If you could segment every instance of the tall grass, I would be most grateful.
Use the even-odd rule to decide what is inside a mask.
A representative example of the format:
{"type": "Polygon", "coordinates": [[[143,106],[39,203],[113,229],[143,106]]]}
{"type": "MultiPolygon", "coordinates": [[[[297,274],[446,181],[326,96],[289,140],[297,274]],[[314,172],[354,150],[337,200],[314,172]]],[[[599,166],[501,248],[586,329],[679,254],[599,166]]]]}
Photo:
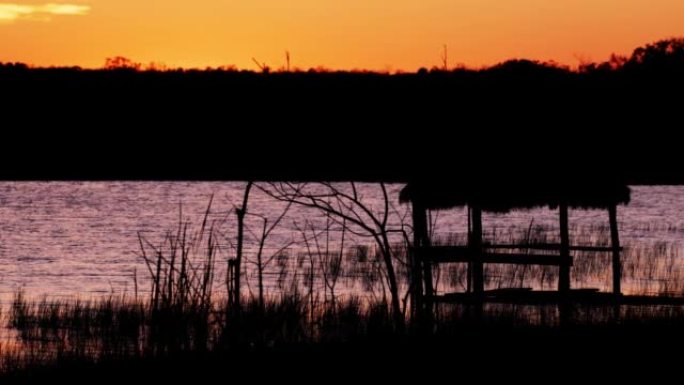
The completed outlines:
{"type": "MultiPolygon", "coordinates": [[[[664,242],[646,242],[642,243],[624,243],[621,258],[623,265],[623,291],[627,294],[684,296],[684,251],[679,244],[664,242]]],[[[557,286],[558,268],[553,266],[526,266],[495,264],[486,264],[485,269],[485,281],[487,289],[512,288],[531,288],[537,290],[554,290],[557,286]]],[[[572,288],[594,288],[604,291],[610,291],[612,278],[611,261],[611,254],[591,251],[572,251],[573,263],[571,270],[572,288]]],[[[493,229],[484,234],[485,244],[500,244],[527,245],[559,243],[559,232],[554,226],[530,224],[527,229],[493,229]]],[[[467,277],[467,265],[458,263],[436,266],[434,273],[438,290],[444,292],[465,290],[467,277]]],[[[610,232],[607,226],[571,226],[571,243],[576,245],[605,247],[610,245],[610,232]]],[[[443,234],[435,239],[435,244],[450,245],[466,245],[466,237],[462,234],[443,234]]],[[[532,249],[499,250],[534,254],[546,252],[532,249]]]]}
{"type": "MultiPolygon", "coordinates": [[[[295,254],[285,248],[273,256],[274,285],[259,295],[245,293],[240,311],[236,311],[235,303],[214,289],[217,262],[224,256],[214,222],[209,220],[210,205],[198,229],[193,230],[190,223],[182,221],[157,244],[140,236],[141,256],[148,270],[150,287],[147,296],[113,296],[92,301],[74,300],[29,300],[23,292],[17,293],[6,317],[7,328],[16,335],[16,343],[0,346],[0,370],[14,370],[66,360],[93,362],[114,359],[141,359],[189,354],[194,355],[286,350],[304,347],[397,340],[407,337],[413,329],[398,331],[394,326],[382,258],[374,247],[350,241],[336,242],[328,229],[301,228],[302,237],[306,236],[308,247],[295,254]]],[[[445,305],[437,308],[432,332],[436,335],[462,337],[475,328],[516,329],[554,329],[560,325],[557,306],[485,304],[482,315],[476,316],[468,305],[445,305]]],[[[660,243],[653,245],[626,245],[623,255],[624,277],[634,293],[684,294],[684,278],[679,267],[680,252],[676,245],[660,243]]],[[[622,306],[617,309],[613,306],[573,305],[570,316],[575,326],[600,327],[604,325],[638,327],[683,325],[684,309],[674,306],[622,306]]],[[[486,274],[487,288],[522,287],[555,288],[558,268],[503,265],[487,265],[486,274]]],[[[576,251],[572,273],[575,287],[596,285],[610,287],[610,255],[576,251]]],[[[531,225],[522,231],[495,229],[485,235],[486,243],[529,244],[558,242],[556,231],[549,227],[531,225]]],[[[462,264],[447,264],[433,271],[439,292],[465,290],[466,267],[462,264]]],[[[609,241],[608,229],[601,227],[573,227],[571,236],[575,244],[606,246],[609,241]]],[[[435,238],[438,244],[465,244],[465,237],[459,233],[435,238]]],[[[409,288],[407,266],[397,264],[402,290],[409,288]]],[[[397,245],[392,255],[405,256],[406,245],[397,245]]]]}
{"type": "Polygon", "coordinates": [[[214,321],[212,295],[214,276],[214,267],[218,246],[214,231],[213,223],[208,225],[209,204],[200,229],[193,234],[188,233],[189,223],[180,222],[176,233],[168,233],[162,244],[155,246],[140,236],[141,253],[151,277],[151,297],[148,304],[147,312],[151,320],[148,325],[149,337],[146,341],[146,348],[154,354],[192,349],[203,350],[208,348],[211,325],[214,321]]]}

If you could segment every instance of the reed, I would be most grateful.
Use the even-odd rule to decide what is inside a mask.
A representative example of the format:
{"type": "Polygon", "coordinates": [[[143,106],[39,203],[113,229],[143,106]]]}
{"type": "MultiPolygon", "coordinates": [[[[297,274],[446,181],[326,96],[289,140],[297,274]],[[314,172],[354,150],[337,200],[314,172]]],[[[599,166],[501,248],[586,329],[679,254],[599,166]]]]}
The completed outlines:
{"type": "MultiPolygon", "coordinates": [[[[147,361],[172,357],[223,357],[255,352],[279,352],[284,351],[391,346],[413,338],[414,328],[395,329],[381,253],[373,247],[354,241],[342,232],[333,233],[330,226],[315,230],[308,224],[298,229],[309,248],[296,254],[285,248],[272,257],[272,264],[263,264],[259,274],[268,274],[266,267],[274,270],[277,283],[269,290],[262,284],[260,295],[244,296],[240,311],[235,311],[235,303],[213,288],[221,249],[209,205],[200,226],[193,231],[191,224],[183,221],[158,244],[139,236],[141,255],[148,272],[150,288],[147,295],[115,296],[90,300],[29,299],[24,292],[17,293],[5,317],[8,330],[16,336],[16,343],[2,345],[0,353],[1,371],[6,373],[72,363],[79,365],[98,365],[103,362],[147,361]]],[[[436,308],[432,338],[476,344],[471,335],[531,332],[543,335],[569,332],[561,325],[557,306],[486,304],[478,318],[467,305],[446,305],[436,308]]],[[[619,330],[637,335],[668,331],[677,337],[684,322],[684,309],[676,306],[575,306],[571,310],[572,329],[592,334],[608,330],[619,330]]],[[[659,242],[625,246],[623,258],[625,279],[635,292],[682,296],[684,288],[679,263],[682,254],[676,244],[659,242]]],[[[549,267],[518,267],[507,265],[490,265],[486,270],[488,287],[554,287],[558,271],[549,267]]],[[[526,229],[494,229],[485,235],[486,243],[524,245],[558,242],[554,227],[532,224],[526,229]]],[[[574,285],[609,285],[609,260],[593,253],[577,252],[573,269],[574,285]]],[[[452,264],[434,272],[439,292],[465,289],[465,265],[452,264]]],[[[605,227],[571,227],[573,242],[590,245],[606,245],[610,237],[605,227]]],[[[435,236],[437,244],[464,244],[465,238],[461,233],[435,236]]],[[[397,264],[397,274],[402,291],[408,289],[408,273],[403,265],[397,264]]],[[[405,244],[395,244],[392,254],[402,261],[407,250],[405,244]]]]}

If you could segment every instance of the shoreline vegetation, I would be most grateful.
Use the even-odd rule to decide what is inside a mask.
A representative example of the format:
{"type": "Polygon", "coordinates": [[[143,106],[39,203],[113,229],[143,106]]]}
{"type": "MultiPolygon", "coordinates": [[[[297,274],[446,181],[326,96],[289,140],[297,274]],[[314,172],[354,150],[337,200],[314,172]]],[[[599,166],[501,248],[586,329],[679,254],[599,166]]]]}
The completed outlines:
{"type": "MultiPolygon", "coordinates": [[[[111,57],[107,69],[35,68],[19,63],[0,64],[1,100],[13,121],[33,127],[68,127],[44,133],[48,146],[27,139],[27,147],[14,149],[23,155],[40,153],[52,160],[36,166],[28,164],[0,170],[0,177],[7,179],[85,180],[89,179],[218,180],[340,180],[402,182],[423,178],[442,178],[457,169],[489,179],[489,162],[496,163],[502,174],[515,174],[533,168],[535,173],[581,174],[591,170],[608,168],[611,174],[624,176],[630,184],[684,183],[684,174],[678,164],[679,142],[666,139],[683,99],[678,91],[684,86],[684,38],[670,38],[639,47],[628,57],[615,56],[601,63],[583,63],[576,71],[553,63],[516,59],[483,69],[455,68],[421,69],[413,73],[390,74],[367,72],[270,70],[258,72],[225,68],[201,70],[181,70],[153,67],[145,72],[132,60],[111,57]],[[83,144],[79,130],[99,135],[83,144]],[[170,134],[169,128],[178,128],[186,134],[170,134]]],[[[17,163],[8,151],[6,164],[17,163]]]]}
{"type": "MultiPolygon", "coordinates": [[[[241,369],[255,371],[255,379],[298,378],[287,371],[294,367],[312,371],[337,370],[348,364],[379,376],[384,360],[407,366],[449,365],[449,359],[462,364],[464,375],[476,373],[467,367],[480,364],[479,359],[512,368],[530,361],[547,365],[543,370],[562,367],[558,357],[576,356],[573,362],[590,363],[604,354],[623,360],[646,361],[666,354],[659,347],[683,342],[684,306],[674,305],[647,305],[573,304],[569,316],[562,317],[558,305],[486,304],[480,308],[466,304],[444,304],[437,307],[429,328],[411,318],[406,294],[410,280],[406,266],[409,234],[398,237],[406,243],[387,242],[387,251],[395,269],[400,313],[396,314],[382,250],[382,235],[392,234],[394,227],[372,227],[373,219],[383,218],[383,205],[368,206],[334,184],[321,184],[308,191],[306,185],[296,185],[291,205],[308,195],[340,200],[341,212],[329,211],[325,225],[318,228],[307,222],[291,227],[299,235],[301,252],[294,254],[295,263],[278,265],[288,258],[256,253],[242,262],[254,264],[249,280],[244,267],[235,266],[238,244],[230,250],[228,262],[217,246],[218,236],[226,236],[210,218],[211,200],[201,223],[180,222],[159,245],[140,236],[140,255],[148,268],[149,279],[136,282],[135,293],[92,301],[28,299],[27,293],[17,293],[10,307],[2,310],[2,325],[14,339],[0,346],[0,378],[5,383],[43,381],[56,378],[79,382],[92,381],[93,376],[111,381],[137,381],[208,378],[241,369]],[[262,282],[268,260],[284,279],[279,289],[265,288],[262,282]],[[343,294],[344,274],[354,271],[356,292],[343,294]],[[243,271],[243,292],[237,301],[233,285],[235,271],[243,271]],[[353,236],[365,233],[379,244],[374,248],[355,243],[353,236]],[[361,213],[365,207],[369,217],[355,225],[338,219],[361,213]],[[231,264],[225,276],[217,275],[216,264],[231,264]],[[149,290],[139,291],[136,287],[150,284],[149,290]],[[284,372],[259,372],[271,368],[284,372]]],[[[653,248],[625,245],[624,280],[639,282],[655,281],[662,295],[684,295],[678,264],[679,252],[673,245],[660,244],[653,248]],[[665,276],[670,284],[656,279],[665,276]]],[[[559,273],[552,267],[529,268],[491,264],[485,271],[488,288],[554,287],[559,273]]],[[[249,211],[250,189],[263,191],[281,184],[249,183],[242,204],[234,211],[262,226],[241,226],[249,236],[242,241],[263,244],[273,226],[282,225],[289,206],[272,222],[249,211]]],[[[558,236],[552,227],[531,225],[513,232],[500,229],[485,234],[485,242],[527,245],[554,242],[558,236]]],[[[608,283],[608,259],[579,254],[573,267],[573,287],[583,281],[608,283]]],[[[447,292],[463,290],[466,265],[456,263],[442,269],[434,268],[437,289],[447,292]]],[[[572,239],[594,245],[607,244],[609,235],[606,227],[572,227],[572,239]]],[[[435,237],[435,244],[458,245],[466,240],[460,236],[435,237]]],[[[653,290],[636,285],[635,290],[653,290]]]]}

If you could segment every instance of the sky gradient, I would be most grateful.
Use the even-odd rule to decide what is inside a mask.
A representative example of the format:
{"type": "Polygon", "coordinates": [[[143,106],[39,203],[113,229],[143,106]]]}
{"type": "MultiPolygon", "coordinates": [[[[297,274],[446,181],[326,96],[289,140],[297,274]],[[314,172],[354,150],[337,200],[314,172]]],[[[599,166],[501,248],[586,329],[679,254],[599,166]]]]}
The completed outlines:
{"type": "Polygon", "coordinates": [[[234,65],[240,68],[256,69],[253,57],[275,69],[285,65],[285,51],[290,51],[292,67],[307,68],[321,66],[332,69],[415,70],[421,67],[441,66],[442,46],[447,45],[449,66],[465,65],[475,67],[493,64],[511,58],[528,58],[576,66],[581,61],[604,61],[611,53],[628,54],[635,47],[663,38],[684,35],[684,0],[332,0],[73,0],[49,2],[14,0],[10,2],[0,1],[0,62],[19,61],[41,66],[60,65],[102,67],[106,57],[122,55],[142,63],[157,62],[170,66],[197,67],[234,65]]]}

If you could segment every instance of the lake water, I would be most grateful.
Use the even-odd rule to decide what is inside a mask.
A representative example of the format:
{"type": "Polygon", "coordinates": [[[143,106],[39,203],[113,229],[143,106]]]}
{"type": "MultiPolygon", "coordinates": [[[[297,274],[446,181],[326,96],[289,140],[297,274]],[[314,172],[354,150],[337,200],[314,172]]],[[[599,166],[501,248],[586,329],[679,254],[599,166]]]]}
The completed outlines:
{"type": "MultiPolygon", "coordinates": [[[[91,298],[112,293],[133,293],[134,275],[143,283],[148,272],[140,255],[139,233],[153,244],[161,242],[168,231],[176,231],[180,217],[199,226],[211,196],[214,200],[209,215],[220,237],[217,275],[221,273],[226,260],[234,256],[236,221],[232,207],[241,204],[245,183],[231,182],[0,182],[0,299],[5,302],[19,289],[32,296],[91,298]]],[[[684,186],[634,186],[632,190],[632,202],[618,209],[622,243],[627,247],[650,247],[665,244],[678,255],[684,240],[684,186]]],[[[293,206],[265,243],[265,255],[270,255],[283,246],[293,242],[291,249],[303,250],[301,231],[311,224],[320,228],[323,219],[318,211],[293,206]]],[[[246,237],[247,260],[251,260],[256,251],[264,217],[270,218],[269,224],[283,211],[285,205],[275,201],[257,189],[253,189],[249,204],[248,231],[246,237]]],[[[541,209],[500,215],[484,215],[485,228],[504,231],[530,228],[530,223],[552,227],[556,225],[556,213],[541,209]]],[[[462,209],[440,213],[436,219],[436,235],[463,234],[466,230],[466,219],[462,209]]],[[[607,213],[600,211],[571,211],[570,221],[576,226],[590,228],[607,225],[607,213]]],[[[400,185],[390,185],[389,190],[392,204],[390,221],[395,224],[408,213],[408,207],[397,202],[400,185]]],[[[381,195],[377,185],[359,185],[359,193],[372,209],[382,209],[381,195]]],[[[372,241],[350,235],[347,245],[372,241]]],[[[268,290],[275,290],[274,279],[267,277],[268,290]]],[[[141,283],[140,290],[144,291],[148,286],[141,283]]]]}

